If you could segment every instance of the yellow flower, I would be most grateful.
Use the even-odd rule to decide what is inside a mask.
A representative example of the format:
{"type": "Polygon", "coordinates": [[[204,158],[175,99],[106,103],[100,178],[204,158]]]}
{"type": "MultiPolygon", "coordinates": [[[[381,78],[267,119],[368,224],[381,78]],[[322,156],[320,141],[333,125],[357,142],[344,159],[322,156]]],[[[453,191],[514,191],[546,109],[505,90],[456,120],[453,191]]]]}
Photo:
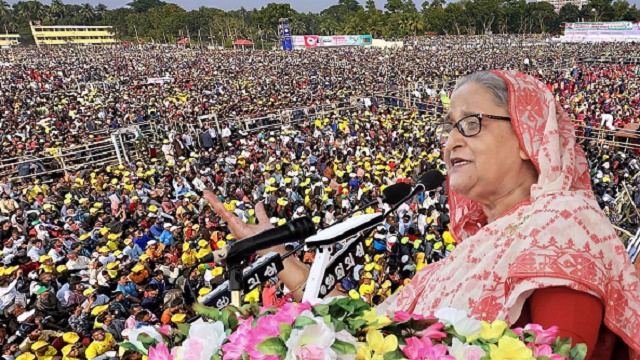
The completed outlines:
{"type": "Polygon", "coordinates": [[[366,321],[368,326],[367,325],[367,330],[371,330],[378,329],[388,326],[392,323],[390,319],[386,316],[377,316],[377,311],[373,308],[364,312],[362,316],[357,319],[362,319],[366,321]]]}
{"type": "Polygon", "coordinates": [[[359,349],[358,347],[356,358],[358,360],[382,360],[385,353],[396,351],[398,347],[398,341],[395,335],[391,335],[384,337],[378,330],[371,330],[367,332],[366,339],[366,343],[358,343],[359,349]]]}
{"type": "Polygon", "coordinates": [[[479,337],[485,340],[500,339],[504,333],[504,331],[508,328],[508,324],[504,321],[500,320],[497,320],[490,324],[489,322],[482,321],[482,329],[479,337]]]}
{"type": "Polygon", "coordinates": [[[498,340],[498,345],[490,344],[490,356],[491,360],[535,360],[532,350],[526,346],[523,342],[518,339],[507,336],[504,336],[498,340]]]}

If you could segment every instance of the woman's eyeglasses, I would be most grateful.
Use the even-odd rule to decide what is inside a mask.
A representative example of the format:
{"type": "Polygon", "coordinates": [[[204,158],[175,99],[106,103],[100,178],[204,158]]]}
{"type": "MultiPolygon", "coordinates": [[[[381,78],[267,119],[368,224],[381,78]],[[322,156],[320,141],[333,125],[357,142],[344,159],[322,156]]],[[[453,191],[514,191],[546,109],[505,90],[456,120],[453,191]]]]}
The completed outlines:
{"type": "Polygon", "coordinates": [[[511,121],[510,117],[491,115],[479,113],[480,114],[472,114],[466,116],[454,123],[447,121],[448,115],[444,121],[436,125],[435,132],[437,140],[443,145],[445,144],[454,128],[458,130],[459,133],[465,137],[472,137],[479,134],[482,128],[482,119],[484,118],[507,121],[511,121]]]}

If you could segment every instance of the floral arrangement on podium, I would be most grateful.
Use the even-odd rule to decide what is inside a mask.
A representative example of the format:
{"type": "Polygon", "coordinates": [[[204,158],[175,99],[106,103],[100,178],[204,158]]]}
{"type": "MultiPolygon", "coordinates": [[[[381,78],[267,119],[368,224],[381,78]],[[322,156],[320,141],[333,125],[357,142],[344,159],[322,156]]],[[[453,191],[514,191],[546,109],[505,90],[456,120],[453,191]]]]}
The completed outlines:
{"type": "Polygon", "coordinates": [[[243,359],[278,360],[319,360],[342,359],[373,360],[401,359],[418,360],[531,360],[584,360],[587,348],[583,343],[571,347],[571,340],[557,337],[557,328],[543,329],[540,325],[530,324],[523,328],[510,329],[505,322],[497,320],[490,323],[469,318],[464,311],[445,307],[429,317],[397,311],[391,318],[377,313],[376,309],[360,299],[338,298],[317,305],[288,303],[281,308],[262,308],[254,304],[240,308],[230,307],[220,310],[197,304],[193,308],[203,318],[191,324],[182,323],[176,326],[142,327],[129,332],[129,340],[119,346],[147,355],[150,360],[230,360],[243,359]]]}

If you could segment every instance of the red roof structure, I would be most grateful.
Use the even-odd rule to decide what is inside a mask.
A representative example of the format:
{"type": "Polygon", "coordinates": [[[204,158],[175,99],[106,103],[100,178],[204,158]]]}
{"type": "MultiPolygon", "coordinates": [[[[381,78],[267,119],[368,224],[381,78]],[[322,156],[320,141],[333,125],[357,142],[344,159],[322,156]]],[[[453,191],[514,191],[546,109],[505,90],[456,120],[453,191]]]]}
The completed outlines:
{"type": "Polygon", "coordinates": [[[242,39],[241,39],[234,41],[233,45],[238,46],[251,46],[254,44],[251,41],[242,39]]]}

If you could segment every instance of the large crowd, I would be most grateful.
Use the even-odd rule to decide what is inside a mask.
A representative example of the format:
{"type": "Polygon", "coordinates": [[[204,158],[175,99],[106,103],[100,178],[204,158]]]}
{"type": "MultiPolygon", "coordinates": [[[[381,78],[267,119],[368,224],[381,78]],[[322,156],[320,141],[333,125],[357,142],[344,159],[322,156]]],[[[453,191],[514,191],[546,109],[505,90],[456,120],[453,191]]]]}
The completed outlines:
{"type": "MultiPolygon", "coordinates": [[[[412,38],[403,48],[346,48],[305,51],[226,51],[176,47],[130,46],[104,47],[16,48],[0,51],[0,240],[2,244],[0,275],[0,345],[5,360],[137,358],[135,354],[117,346],[132,330],[148,324],[178,325],[194,316],[184,299],[186,285],[196,290],[199,301],[224,281],[227,275],[223,263],[199,263],[206,255],[236,241],[224,222],[201,195],[210,187],[226,208],[248,224],[257,224],[256,205],[262,201],[273,227],[306,215],[321,229],[337,223],[348,213],[360,214],[383,211],[376,206],[363,208],[389,186],[401,182],[415,183],[419,175],[433,168],[446,174],[435,125],[446,111],[456,78],[482,69],[505,68],[527,71],[547,83],[573,121],[590,163],[592,179],[598,200],[622,234],[634,234],[638,226],[640,197],[637,175],[640,167],[633,131],[620,138],[619,129],[637,122],[640,103],[638,66],[617,59],[610,62],[590,61],[586,58],[623,54],[627,59],[640,55],[640,47],[634,44],[552,45],[546,38],[491,37],[412,38]],[[132,126],[146,129],[114,146],[110,135],[132,126]],[[130,151],[124,161],[119,150],[130,151]]],[[[377,304],[401,288],[420,269],[447,256],[457,245],[449,232],[446,183],[436,190],[415,196],[386,219],[365,242],[367,249],[364,260],[336,286],[339,293],[377,304]]],[[[243,296],[243,301],[275,307],[296,299],[276,276],[243,296]]],[[[307,265],[314,262],[315,249],[286,244],[307,265]]]]}

